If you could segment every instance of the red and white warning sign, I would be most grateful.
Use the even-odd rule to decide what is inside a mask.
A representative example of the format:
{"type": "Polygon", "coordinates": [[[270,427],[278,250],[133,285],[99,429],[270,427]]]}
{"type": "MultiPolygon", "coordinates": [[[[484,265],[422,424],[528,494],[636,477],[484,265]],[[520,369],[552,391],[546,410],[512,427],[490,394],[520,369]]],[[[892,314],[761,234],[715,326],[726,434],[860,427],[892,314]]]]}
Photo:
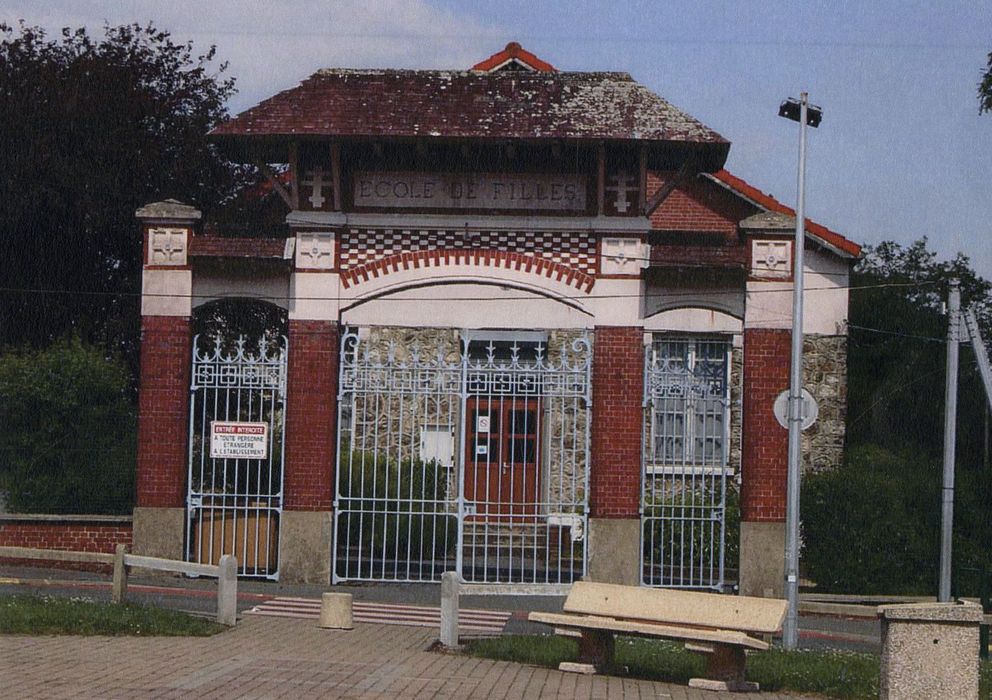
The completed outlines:
{"type": "Polygon", "coordinates": [[[210,458],[266,459],[268,455],[268,424],[261,422],[239,422],[211,421],[210,458]]]}

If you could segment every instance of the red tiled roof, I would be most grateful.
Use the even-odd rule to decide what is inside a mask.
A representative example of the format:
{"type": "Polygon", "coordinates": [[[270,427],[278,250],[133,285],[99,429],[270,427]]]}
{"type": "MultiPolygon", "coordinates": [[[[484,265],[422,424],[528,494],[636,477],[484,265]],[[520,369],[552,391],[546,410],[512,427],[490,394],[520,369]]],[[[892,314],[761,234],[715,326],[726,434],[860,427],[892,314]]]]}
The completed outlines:
{"type": "Polygon", "coordinates": [[[359,70],[331,69],[319,71],[296,87],[283,91],[211,130],[211,136],[224,138],[308,136],[343,137],[426,137],[532,139],[602,139],[692,143],[708,147],[711,169],[721,167],[730,144],[719,134],[662,99],[624,73],[498,71],[489,73],[470,71],[359,70]]]}
{"type": "MultiPolygon", "coordinates": [[[[752,201],[758,206],[767,210],[794,217],[795,211],[772,196],[761,191],[740,178],[723,169],[708,176],[735,192],[752,201]]],[[[805,225],[807,233],[837,249],[855,258],[861,254],[861,246],[838,233],[824,226],[806,218],[805,225]]]]}
{"type": "Polygon", "coordinates": [[[536,71],[543,72],[552,72],[556,70],[552,65],[538,58],[532,53],[526,50],[517,42],[509,42],[503,50],[476,64],[472,67],[473,71],[487,72],[499,67],[511,60],[515,60],[536,71]]]}

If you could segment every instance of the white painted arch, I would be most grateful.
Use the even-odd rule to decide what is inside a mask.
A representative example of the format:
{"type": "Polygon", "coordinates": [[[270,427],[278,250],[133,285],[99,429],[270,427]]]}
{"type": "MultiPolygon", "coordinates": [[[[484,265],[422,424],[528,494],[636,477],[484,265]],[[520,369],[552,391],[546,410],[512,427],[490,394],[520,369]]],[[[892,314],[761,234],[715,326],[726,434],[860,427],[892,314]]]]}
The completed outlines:
{"type": "Polygon", "coordinates": [[[665,309],[645,318],[645,331],[651,332],[672,331],[706,334],[739,334],[743,332],[743,320],[721,310],[702,306],[691,306],[665,309]]]}
{"type": "Polygon", "coordinates": [[[347,325],[390,325],[436,327],[509,329],[530,328],[590,328],[594,326],[594,315],[584,297],[585,293],[572,286],[538,275],[498,268],[489,273],[487,268],[454,269],[457,265],[396,272],[341,290],[341,322],[347,325]]]}

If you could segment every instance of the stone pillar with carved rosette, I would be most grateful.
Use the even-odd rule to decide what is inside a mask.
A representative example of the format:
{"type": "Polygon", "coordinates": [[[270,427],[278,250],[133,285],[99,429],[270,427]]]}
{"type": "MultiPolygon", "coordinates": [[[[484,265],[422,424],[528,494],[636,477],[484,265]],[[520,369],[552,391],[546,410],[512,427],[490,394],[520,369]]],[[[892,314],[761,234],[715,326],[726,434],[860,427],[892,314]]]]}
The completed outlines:
{"type": "Polygon", "coordinates": [[[337,397],[339,338],[339,281],[337,257],[337,229],[344,221],[339,213],[294,211],[286,218],[295,236],[294,264],[290,285],[284,497],[280,547],[280,580],[288,582],[328,584],[330,580],[332,540],[332,508],[335,478],[337,397]]]}
{"type": "Polygon", "coordinates": [[[188,446],[188,424],[191,346],[192,275],[188,260],[189,243],[202,213],[194,208],[171,199],[147,205],[137,210],[143,236],[142,313],[136,504],[134,511],[134,552],[182,560],[185,522],[185,492],[188,446]]]}

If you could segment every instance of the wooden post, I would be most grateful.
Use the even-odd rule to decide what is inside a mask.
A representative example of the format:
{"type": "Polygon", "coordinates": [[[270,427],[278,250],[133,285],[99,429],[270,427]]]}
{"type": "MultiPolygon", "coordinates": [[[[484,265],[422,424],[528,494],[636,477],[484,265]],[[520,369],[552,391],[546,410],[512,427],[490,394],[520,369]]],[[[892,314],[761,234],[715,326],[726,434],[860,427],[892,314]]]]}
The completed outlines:
{"type": "Polygon", "coordinates": [[[639,212],[643,217],[647,212],[647,147],[642,145],[640,149],[639,158],[639,183],[638,196],[639,212]]]}
{"type": "Polygon", "coordinates": [[[127,552],[127,547],[123,544],[117,544],[115,550],[113,568],[112,603],[119,604],[125,601],[127,585],[127,568],[125,562],[125,556],[127,552]]]}
{"type": "Polygon", "coordinates": [[[292,210],[299,210],[299,183],[300,177],[299,168],[298,143],[294,141],[289,143],[290,190],[289,191],[292,210]]]}
{"type": "Polygon", "coordinates": [[[219,564],[217,599],[217,623],[230,626],[236,625],[237,609],[237,559],[231,555],[222,555],[219,564]]]}
{"type": "Polygon", "coordinates": [[[605,146],[601,141],[597,146],[597,214],[602,217],[605,213],[605,179],[606,175],[605,160],[605,146]]]}
{"type": "Polygon", "coordinates": [[[341,177],[341,166],[340,162],[341,152],[341,148],[339,143],[336,142],[331,144],[331,168],[333,195],[333,201],[334,211],[342,211],[341,177]]]}

